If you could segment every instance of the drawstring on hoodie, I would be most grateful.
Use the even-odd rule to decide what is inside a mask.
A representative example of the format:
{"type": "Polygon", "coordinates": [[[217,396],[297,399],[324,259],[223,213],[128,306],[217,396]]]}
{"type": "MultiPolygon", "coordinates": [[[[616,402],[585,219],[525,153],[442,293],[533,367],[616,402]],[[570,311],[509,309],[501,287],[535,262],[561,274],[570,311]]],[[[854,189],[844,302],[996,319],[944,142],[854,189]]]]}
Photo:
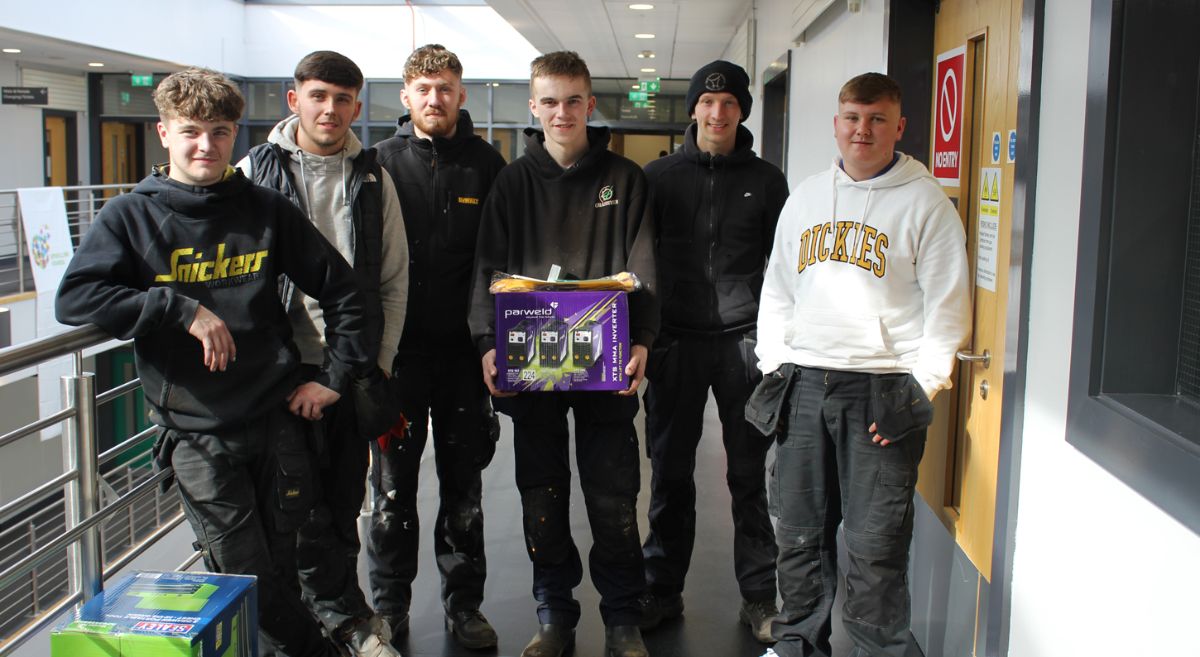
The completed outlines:
{"type": "MultiPolygon", "coordinates": [[[[856,236],[852,250],[849,255],[851,261],[857,258],[867,225],[867,216],[874,184],[872,181],[868,185],[860,219],[855,226],[856,236]]],[[[837,181],[838,175],[834,174],[831,178],[832,210],[831,218],[835,221],[837,220],[837,181]]]]}

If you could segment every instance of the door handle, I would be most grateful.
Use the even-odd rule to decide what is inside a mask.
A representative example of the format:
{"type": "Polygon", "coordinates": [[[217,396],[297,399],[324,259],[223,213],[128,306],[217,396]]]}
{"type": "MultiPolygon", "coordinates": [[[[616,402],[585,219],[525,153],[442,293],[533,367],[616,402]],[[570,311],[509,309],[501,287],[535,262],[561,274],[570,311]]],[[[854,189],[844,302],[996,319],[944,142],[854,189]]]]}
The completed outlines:
{"type": "Polygon", "coordinates": [[[959,361],[973,363],[982,363],[984,369],[989,368],[992,358],[989,350],[985,349],[982,355],[976,354],[966,350],[960,350],[956,352],[956,357],[959,361]]]}

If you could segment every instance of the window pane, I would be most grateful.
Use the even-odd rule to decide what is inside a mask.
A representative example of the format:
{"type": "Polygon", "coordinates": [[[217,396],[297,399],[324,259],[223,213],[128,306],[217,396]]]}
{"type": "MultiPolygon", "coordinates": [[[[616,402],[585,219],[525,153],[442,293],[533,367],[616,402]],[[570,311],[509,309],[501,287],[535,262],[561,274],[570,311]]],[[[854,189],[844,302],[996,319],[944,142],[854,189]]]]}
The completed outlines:
{"type": "Polygon", "coordinates": [[[531,120],[529,109],[529,85],[523,84],[502,84],[498,87],[493,87],[494,97],[494,110],[495,114],[494,123],[514,123],[522,125],[529,125],[531,120]]]}
{"type": "MultiPolygon", "coordinates": [[[[101,76],[102,98],[102,114],[121,116],[158,116],[158,112],[153,102],[152,96],[154,87],[133,87],[131,83],[131,76],[126,74],[105,74],[101,76]]],[[[155,75],[155,85],[165,77],[155,75]]]]}
{"type": "Polygon", "coordinates": [[[368,141],[367,146],[373,146],[384,140],[393,136],[396,130],[394,126],[373,126],[368,128],[368,141]]]}
{"type": "Polygon", "coordinates": [[[370,105],[368,109],[368,120],[373,121],[387,121],[394,122],[400,117],[408,113],[400,99],[400,92],[403,87],[403,83],[370,83],[370,105]]]}
{"type": "Polygon", "coordinates": [[[469,113],[474,124],[480,125],[488,123],[488,111],[489,85],[485,84],[466,84],[464,86],[467,92],[467,101],[464,107],[469,113]]]}
{"type": "Polygon", "coordinates": [[[278,81],[265,81],[248,83],[247,104],[247,118],[252,120],[256,119],[267,120],[279,120],[288,114],[286,103],[286,97],[282,89],[283,85],[278,81]]]}

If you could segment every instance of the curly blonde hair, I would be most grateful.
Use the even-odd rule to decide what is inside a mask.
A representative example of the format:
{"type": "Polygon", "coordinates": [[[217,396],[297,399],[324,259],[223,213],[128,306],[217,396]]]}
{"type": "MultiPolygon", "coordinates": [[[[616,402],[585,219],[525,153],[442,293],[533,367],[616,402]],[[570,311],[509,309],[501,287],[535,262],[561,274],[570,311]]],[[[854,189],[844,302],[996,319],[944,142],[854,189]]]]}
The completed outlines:
{"type": "Polygon", "coordinates": [[[427,44],[413,51],[406,61],[404,69],[404,79],[406,83],[418,77],[425,76],[433,76],[448,69],[461,79],[463,72],[463,68],[457,56],[440,44],[427,44]]]}
{"type": "Polygon", "coordinates": [[[245,101],[238,87],[223,75],[210,69],[198,67],[191,67],[172,74],[160,82],[153,94],[154,102],[162,119],[181,118],[205,121],[237,121],[241,118],[245,101]]]}

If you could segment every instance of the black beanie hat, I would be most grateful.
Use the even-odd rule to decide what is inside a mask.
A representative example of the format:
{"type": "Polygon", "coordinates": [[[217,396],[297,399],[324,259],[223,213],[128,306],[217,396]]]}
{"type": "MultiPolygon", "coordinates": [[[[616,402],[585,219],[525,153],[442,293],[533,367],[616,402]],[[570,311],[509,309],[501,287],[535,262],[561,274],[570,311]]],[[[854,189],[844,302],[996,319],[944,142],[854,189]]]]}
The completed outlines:
{"type": "Polygon", "coordinates": [[[726,92],[732,94],[738,101],[742,115],[740,120],[744,122],[751,113],[752,99],[749,88],[749,76],[743,68],[733,63],[718,59],[702,67],[692,76],[686,97],[687,116],[691,116],[700,96],[707,92],[726,92]]]}

